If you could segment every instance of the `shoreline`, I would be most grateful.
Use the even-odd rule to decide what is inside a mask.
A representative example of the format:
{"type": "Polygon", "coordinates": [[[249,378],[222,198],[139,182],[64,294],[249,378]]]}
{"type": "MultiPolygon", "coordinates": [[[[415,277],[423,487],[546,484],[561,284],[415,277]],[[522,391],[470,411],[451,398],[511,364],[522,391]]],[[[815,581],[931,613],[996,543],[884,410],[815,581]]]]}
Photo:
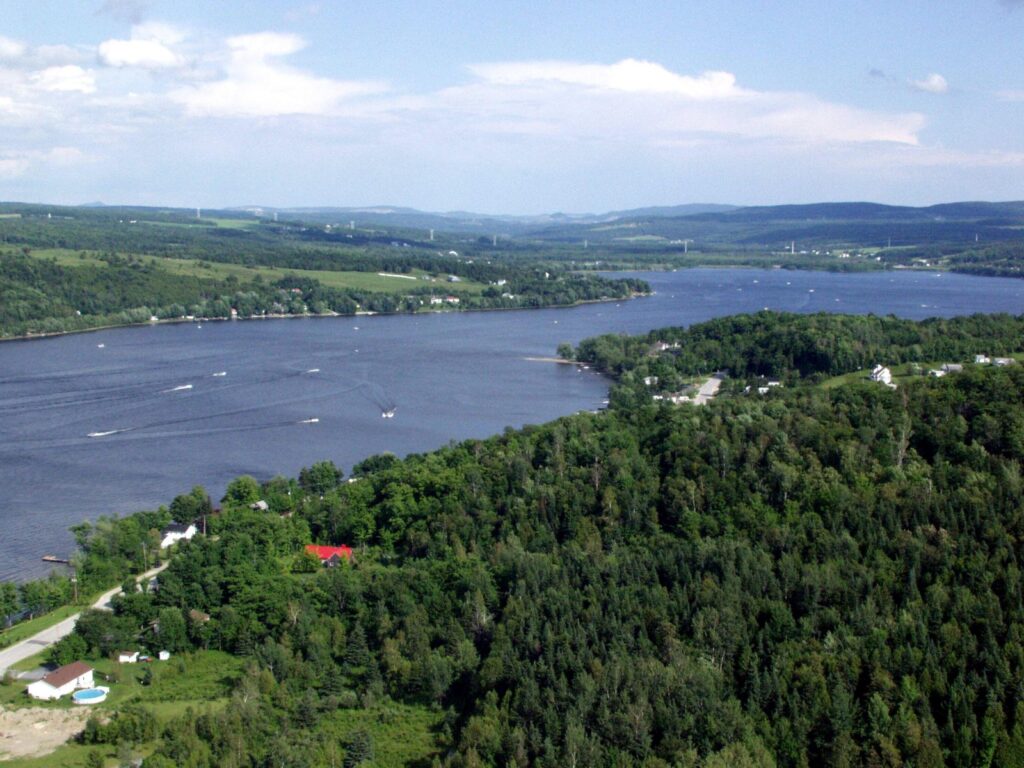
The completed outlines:
{"type": "Polygon", "coordinates": [[[619,302],[654,295],[650,293],[634,293],[625,297],[582,300],[569,304],[553,304],[544,306],[459,308],[427,309],[415,312],[381,312],[361,310],[351,314],[336,313],[270,314],[231,318],[217,317],[171,318],[136,323],[110,324],[64,331],[43,332],[0,337],[0,343],[9,342],[25,342],[115,329],[153,327],[161,325],[211,322],[238,322],[293,319],[351,318],[370,316],[413,316],[421,314],[430,314],[434,315],[458,313],[518,311],[553,309],[568,309],[589,304],[619,302]]]}

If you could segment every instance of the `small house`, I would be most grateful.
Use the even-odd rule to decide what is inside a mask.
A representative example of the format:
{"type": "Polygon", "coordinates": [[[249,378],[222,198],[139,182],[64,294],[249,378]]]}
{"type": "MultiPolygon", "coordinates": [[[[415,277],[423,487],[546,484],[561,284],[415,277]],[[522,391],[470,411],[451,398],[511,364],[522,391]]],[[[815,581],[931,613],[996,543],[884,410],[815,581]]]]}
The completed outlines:
{"type": "Polygon", "coordinates": [[[643,380],[645,386],[649,387],[658,385],[659,380],[657,376],[645,376],[643,380]]]}
{"type": "Polygon", "coordinates": [[[946,363],[941,366],[941,369],[948,374],[949,373],[953,373],[962,372],[963,368],[962,364],[954,364],[946,363]]]}
{"type": "Polygon", "coordinates": [[[932,377],[939,378],[943,377],[947,375],[947,371],[940,369],[932,369],[928,371],[928,375],[932,377]]]}
{"type": "Polygon", "coordinates": [[[123,650],[118,652],[118,663],[129,663],[133,664],[139,661],[139,651],[131,651],[123,650]]]}
{"type": "Polygon", "coordinates": [[[460,303],[459,297],[448,295],[450,296],[446,296],[445,301],[450,304],[455,305],[460,303]]]}
{"type": "Polygon", "coordinates": [[[161,531],[161,542],[160,547],[164,549],[184,539],[188,540],[194,537],[198,531],[194,524],[189,524],[173,523],[161,531]]]}
{"type": "Polygon", "coordinates": [[[261,511],[265,512],[269,510],[269,505],[266,501],[261,499],[251,504],[250,508],[256,511],[261,511]]]}
{"type": "Polygon", "coordinates": [[[440,297],[432,296],[430,299],[430,305],[440,305],[444,303],[444,299],[440,297]]]}
{"type": "Polygon", "coordinates": [[[993,359],[993,364],[997,366],[1003,367],[1012,365],[1016,362],[1014,358],[998,357],[993,359]]]}
{"type": "Polygon", "coordinates": [[[305,551],[316,556],[325,567],[334,567],[338,565],[343,561],[346,562],[350,561],[352,556],[352,549],[345,545],[337,547],[316,545],[311,544],[305,546],[305,551]]]}
{"type": "Polygon", "coordinates": [[[169,660],[171,655],[169,651],[163,650],[158,652],[158,659],[161,661],[165,661],[169,660]]]}
{"type": "Polygon", "coordinates": [[[870,376],[871,380],[875,382],[879,382],[888,385],[892,383],[892,375],[890,369],[878,363],[873,370],[870,376]]]}
{"type": "Polygon", "coordinates": [[[991,362],[991,360],[988,356],[981,354],[976,354],[974,357],[974,363],[979,364],[987,364],[991,362]]]}
{"type": "Polygon", "coordinates": [[[92,688],[94,684],[93,669],[80,660],[58,668],[41,679],[30,684],[27,688],[27,692],[30,697],[40,700],[56,700],[78,689],[92,688]]]}

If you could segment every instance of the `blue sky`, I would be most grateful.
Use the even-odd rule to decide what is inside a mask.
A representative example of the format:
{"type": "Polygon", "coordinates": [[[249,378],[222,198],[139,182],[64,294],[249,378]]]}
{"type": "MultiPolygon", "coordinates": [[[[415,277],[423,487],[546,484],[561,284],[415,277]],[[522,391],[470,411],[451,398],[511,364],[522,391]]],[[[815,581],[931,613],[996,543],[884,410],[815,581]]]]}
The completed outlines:
{"type": "Polygon", "coordinates": [[[0,0],[0,199],[63,203],[100,202],[211,207],[250,204],[278,206],[396,204],[428,209],[518,213],[579,212],[692,202],[755,204],[847,200],[918,204],[971,199],[1024,199],[1024,2],[1017,0],[890,2],[515,2],[308,2],[117,0],[0,0]]]}

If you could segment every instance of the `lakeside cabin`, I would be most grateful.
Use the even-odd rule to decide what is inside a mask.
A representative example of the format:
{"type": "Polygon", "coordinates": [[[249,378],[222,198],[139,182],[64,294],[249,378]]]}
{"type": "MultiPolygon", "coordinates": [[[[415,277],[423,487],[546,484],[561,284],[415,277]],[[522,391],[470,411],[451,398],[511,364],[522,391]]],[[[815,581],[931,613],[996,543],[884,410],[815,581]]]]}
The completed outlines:
{"type": "Polygon", "coordinates": [[[346,544],[338,547],[309,544],[305,546],[305,551],[316,556],[324,567],[334,567],[338,565],[343,561],[348,562],[351,560],[353,551],[346,544]]]}
{"type": "Polygon", "coordinates": [[[93,669],[81,661],[76,661],[70,664],[60,667],[39,680],[32,683],[27,687],[27,692],[30,697],[39,700],[56,700],[78,689],[94,688],[93,669]]]}
{"type": "Polygon", "coordinates": [[[161,549],[165,549],[182,540],[182,539],[189,540],[195,536],[197,532],[196,526],[191,523],[187,525],[179,523],[173,523],[161,531],[161,541],[160,545],[161,549]]]}
{"type": "Polygon", "coordinates": [[[118,663],[127,663],[131,664],[138,663],[140,655],[138,651],[129,651],[123,650],[118,652],[118,663]]]}

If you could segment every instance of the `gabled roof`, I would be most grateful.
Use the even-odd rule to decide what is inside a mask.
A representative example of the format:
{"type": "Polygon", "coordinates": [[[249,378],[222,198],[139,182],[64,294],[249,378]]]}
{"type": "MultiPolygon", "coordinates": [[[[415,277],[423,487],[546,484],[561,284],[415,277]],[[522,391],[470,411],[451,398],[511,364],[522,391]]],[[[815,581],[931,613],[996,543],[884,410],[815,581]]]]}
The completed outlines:
{"type": "Polygon", "coordinates": [[[321,560],[327,560],[334,556],[348,560],[352,557],[352,549],[346,545],[337,547],[316,545],[310,544],[305,547],[306,551],[316,556],[321,560]]]}
{"type": "Polygon", "coordinates": [[[92,671],[91,667],[81,661],[76,661],[70,664],[62,666],[45,676],[42,680],[55,688],[59,688],[82,675],[92,671]]]}
{"type": "Polygon", "coordinates": [[[165,537],[168,534],[173,533],[186,534],[190,528],[194,527],[193,524],[171,523],[163,529],[162,533],[165,537]]]}

